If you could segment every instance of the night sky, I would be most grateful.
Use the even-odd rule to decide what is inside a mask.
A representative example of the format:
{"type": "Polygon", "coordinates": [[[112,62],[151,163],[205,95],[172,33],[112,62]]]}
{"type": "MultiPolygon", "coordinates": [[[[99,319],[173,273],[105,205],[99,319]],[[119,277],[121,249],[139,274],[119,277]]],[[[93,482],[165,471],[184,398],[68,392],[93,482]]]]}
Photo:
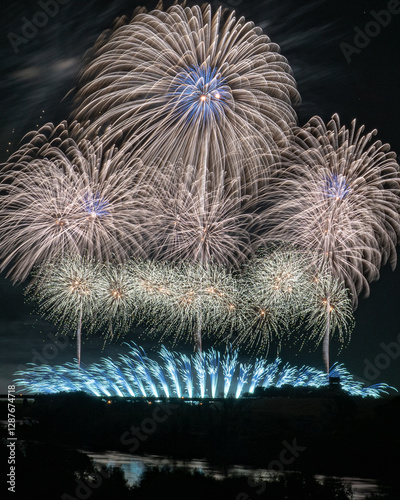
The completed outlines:
{"type": "MultiPolygon", "coordinates": [[[[393,150],[400,152],[399,44],[400,40],[400,14],[394,15],[386,27],[363,48],[345,58],[341,44],[354,45],[355,27],[364,32],[369,23],[374,20],[372,12],[396,6],[396,0],[337,0],[333,1],[267,0],[232,0],[225,2],[211,2],[216,6],[234,7],[239,14],[261,26],[272,41],[278,43],[293,69],[303,103],[297,110],[300,126],[317,113],[326,121],[337,111],[343,124],[348,124],[355,118],[369,130],[377,128],[379,140],[390,143],[393,150]]],[[[47,20],[39,16],[43,23],[25,44],[20,39],[24,25],[43,9],[39,1],[20,1],[11,3],[2,10],[0,93],[0,161],[4,162],[17,147],[25,134],[47,122],[57,123],[67,118],[71,109],[71,96],[67,95],[74,86],[86,52],[103,30],[107,28],[118,15],[130,15],[135,7],[144,4],[153,8],[157,2],[95,0],[84,2],[62,0],[59,4],[59,12],[47,20]]],[[[384,351],[380,343],[400,342],[400,267],[393,272],[387,266],[381,270],[381,280],[371,284],[370,298],[361,298],[355,314],[356,324],[350,344],[337,356],[338,343],[332,342],[331,361],[342,361],[357,377],[367,379],[365,360],[378,365],[379,375],[372,382],[387,382],[400,388],[400,357],[391,361],[385,369],[381,364],[390,359],[380,356],[384,351]]],[[[25,298],[22,285],[13,287],[3,275],[0,279],[0,393],[4,392],[18,366],[34,361],[33,349],[40,353],[48,341],[47,334],[56,331],[54,326],[42,320],[25,298]]],[[[321,349],[298,351],[285,345],[281,354],[284,360],[323,368],[321,349]]],[[[103,343],[101,338],[92,337],[83,344],[83,362],[98,360],[103,343]]],[[[52,363],[70,361],[75,354],[75,346],[73,340],[68,347],[60,350],[52,363]]],[[[105,345],[102,355],[113,355],[121,346],[105,345]]],[[[269,357],[274,358],[275,354],[272,350],[269,357]]]]}

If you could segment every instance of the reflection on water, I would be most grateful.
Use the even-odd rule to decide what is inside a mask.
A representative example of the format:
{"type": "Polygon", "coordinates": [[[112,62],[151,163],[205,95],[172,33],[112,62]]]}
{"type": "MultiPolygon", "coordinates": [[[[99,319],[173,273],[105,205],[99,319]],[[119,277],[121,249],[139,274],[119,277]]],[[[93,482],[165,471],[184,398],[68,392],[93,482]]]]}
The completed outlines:
{"type": "MultiPolygon", "coordinates": [[[[166,457],[154,455],[133,455],[112,451],[108,451],[103,453],[87,453],[88,456],[92,458],[95,464],[99,466],[107,466],[120,467],[124,473],[129,485],[133,485],[138,484],[144,471],[146,466],[151,467],[160,467],[167,466],[176,469],[199,470],[216,478],[221,479],[227,476],[253,475],[266,481],[275,477],[279,472],[262,469],[253,468],[249,466],[237,465],[231,466],[225,471],[223,467],[219,467],[211,465],[204,459],[180,460],[176,460],[166,457]]],[[[378,488],[375,480],[371,479],[351,478],[350,477],[340,478],[343,482],[352,486],[354,495],[353,500],[364,500],[367,495],[378,492],[378,488]]],[[[315,476],[322,480],[325,476],[315,476]]]]}

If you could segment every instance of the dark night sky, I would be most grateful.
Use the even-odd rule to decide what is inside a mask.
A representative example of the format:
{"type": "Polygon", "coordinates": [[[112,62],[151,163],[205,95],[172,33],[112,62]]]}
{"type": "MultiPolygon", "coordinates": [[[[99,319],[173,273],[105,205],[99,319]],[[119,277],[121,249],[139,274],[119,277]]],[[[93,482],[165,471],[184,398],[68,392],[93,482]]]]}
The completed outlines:
{"type": "MultiPolygon", "coordinates": [[[[339,113],[342,123],[349,124],[354,117],[369,130],[377,127],[381,141],[390,143],[393,150],[400,152],[400,100],[398,88],[400,73],[399,67],[400,15],[393,15],[389,24],[358,54],[353,54],[349,64],[340,47],[342,41],[352,45],[356,27],[364,31],[368,22],[373,21],[371,11],[385,9],[396,0],[320,0],[314,1],[292,0],[231,0],[212,4],[235,7],[238,13],[260,25],[271,39],[279,44],[292,67],[303,101],[298,109],[299,123],[303,124],[315,113],[328,120],[333,113],[339,113]]],[[[58,13],[47,21],[27,43],[18,45],[16,54],[9,40],[9,33],[20,34],[26,19],[30,20],[43,9],[38,1],[23,0],[11,4],[2,11],[0,93],[0,161],[4,162],[17,147],[24,134],[49,121],[58,122],[67,118],[71,107],[70,97],[64,98],[73,87],[85,54],[99,34],[110,25],[116,16],[131,13],[136,5],[155,6],[156,2],[91,0],[84,2],[62,0],[58,13]]],[[[356,326],[349,346],[336,358],[336,343],[332,344],[332,360],[343,362],[357,377],[366,378],[365,359],[373,363],[383,351],[381,345],[400,339],[400,268],[393,272],[385,266],[378,282],[372,284],[370,298],[361,300],[355,314],[356,326]]],[[[0,281],[0,393],[4,393],[17,366],[34,360],[32,350],[42,351],[48,332],[55,331],[54,327],[40,319],[30,304],[25,304],[22,286],[14,287],[3,277],[0,281]]],[[[284,347],[281,357],[292,362],[309,364],[322,368],[320,349],[315,352],[304,350],[299,354],[294,348],[284,347]]],[[[400,387],[400,355],[398,360],[391,360],[387,368],[382,368],[376,381],[387,382],[400,387]]],[[[100,339],[92,338],[83,345],[83,361],[89,362],[98,358],[102,344],[100,339]]],[[[69,361],[75,354],[72,342],[69,347],[59,352],[53,363],[69,361]]],[[[111,355],[121,347],[108,344],[102,354],[111,355]]]]}

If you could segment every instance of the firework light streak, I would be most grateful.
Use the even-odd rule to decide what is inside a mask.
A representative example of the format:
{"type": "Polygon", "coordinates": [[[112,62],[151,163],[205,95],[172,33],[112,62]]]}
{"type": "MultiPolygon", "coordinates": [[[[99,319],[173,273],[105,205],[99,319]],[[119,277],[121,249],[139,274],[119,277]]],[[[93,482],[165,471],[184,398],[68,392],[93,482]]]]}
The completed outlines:
{"type": "Polygon", "coordinates": [[[210,377],[211,383],[211,397],[216,397],[216,393],[218,381],[218,376],[220,357],[220,353],[212,348],[207,354],[207,370],[210,377]]]}
{"type": "Polygon", "coordinates": [[[221,364],[223,374],[224,384],[224,388],[223,393],[226,398],[228,394],[231,386],[233,376],[235,372],[236,368],[238,364],[238,354],[237,350],[232,352],[234,353],[226,352],[222,359],[221,364]]]}
{"type": "Polygon", "coordinates": [[[194,386],[193,383],[192,368],[191,359],[186,355],[181,353],[179,354],[182,368],[181,369],[181,373],[187,393],[189,398],[193,397],[194,386]]]}
{"type": "Polygon", "coordinates": [[[169,377],[173,383],[174,390],[177,396],[180,397],[182,396],[181,391],[179,374],[180,368],[180,359],[177,357],[170,351],[163,346],[162,345],[159,355],[163,360],[166,372],[167,372],[169,377]]]}
{"type": "MultiPolygon", "coordinates": [[[[194,397],[208,398],[206,387],[212,388],[215,378],[213,372],[207,379],[207,358],[221,359],[217,372],[221,374],[220,392],[225,397],[238,397],[247,391],[252,394],[251,388],[260,387],[307,386],[319,388],[328,387],[329,383],[324,372],[307,366],[297,367],[286,364],[283,368],[279,369],[279,358],[272,363],[262,360],[263,369],[266,375],[262,384],[258,384],[264,374],[260,375],[261,360],[257,359],[255,364],[241,364],[238,371],[237,351],[222,356],[212,351],[192,354],[188,359],[191,366],[190,371],[194,377],[191,384],[186,383],[189,370],[185,370],[185,375],[169,366],[178,366],[183,356],[163,348],[159,353],[159,361],[148,358],[143,350],[132,344],[127,354],[119,355],[118,360],[103,357],[99,362],[87,366],[82,365],[80,369],[73,363],[57,366],[31,364],[26,370],[16,372],[15,380],[18,390],[31,394],[83,391],[94,396],[158,397],[161,392],[167,397],[192,397],[191,390],[194,397]],[[148,366],[151,361],[153,379],[149,373],[148,366]],[[165,386],[167,378],[171,379],[172,385],[165,386]],[[171,369],[174,376],[170,377],[171,369]],[[258,378],[257,384],[253,381],[258,378]]],[[[342,389],[351,395],[377,398],[395,389],[385,384],[376,384],[365,388],[362,383],[355,380],[342,364],[334,364],[330,371],[330,376],[340,376],[342,389]]]]}
{"type": "Polygon", "coordinates": [[[239,398],[242,392],[244,386],[247,382],[250,373],[253,367],[251,364],[244,364],[240,363],[240,368],[237,383],[235,395],[236,398],[239,398]]]}
{"type": "Polygon", "coordinates": [[[254,365],[252,378],[251,381],[249,389],[249,393],[253,395],[255,387],[261,385],[260,383],[264,376],[266,371],[266,360],[262,359],[257,359],[254,365]]]}
{"type": "Polygon", "coordinates": [[[195,369],[198,381],[199,387],[199,393],[201,398],[205,398],[206,384],[206,373],[207,375],[206,365],[207,357],[205,352],[196,352],[192,361],[193,365],[195,369]]]}

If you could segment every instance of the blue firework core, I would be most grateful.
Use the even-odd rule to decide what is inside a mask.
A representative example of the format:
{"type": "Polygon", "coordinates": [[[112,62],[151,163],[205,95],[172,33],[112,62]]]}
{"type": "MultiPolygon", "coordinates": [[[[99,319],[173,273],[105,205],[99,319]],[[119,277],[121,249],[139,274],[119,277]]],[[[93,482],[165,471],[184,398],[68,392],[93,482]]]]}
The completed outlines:
{"type": "Polygon", "coordinates": [[[103,198],[97,193],[95,194],[97,195],[91,194],[84,195],[83,202],[84,209],[90,217],[94,219],[98,217],[103,217],[109,214],[108,208],[109,204],[107,200],[103,198]]]}
{"type": "Polygon", "coordinates": [[[346,197],[351,191],[346,179],[343,175],[339,174],[333,174],[333,173],[326,177],[324,186],[323,191],[326,197],[331,198],[342,199],[346,197]]]}
{"type": "Polygon", "coordinates": [[[206,65],[202,65],[182,70],[177,74],[171,87],[169,95],[174,112],[180,116],[185,118],[189,121],[199,121],[218,120],[223,114],[228,105],[228,101],[231,97],[230,92],[225,80],[216,68],[212,68],[206,65]]]}

